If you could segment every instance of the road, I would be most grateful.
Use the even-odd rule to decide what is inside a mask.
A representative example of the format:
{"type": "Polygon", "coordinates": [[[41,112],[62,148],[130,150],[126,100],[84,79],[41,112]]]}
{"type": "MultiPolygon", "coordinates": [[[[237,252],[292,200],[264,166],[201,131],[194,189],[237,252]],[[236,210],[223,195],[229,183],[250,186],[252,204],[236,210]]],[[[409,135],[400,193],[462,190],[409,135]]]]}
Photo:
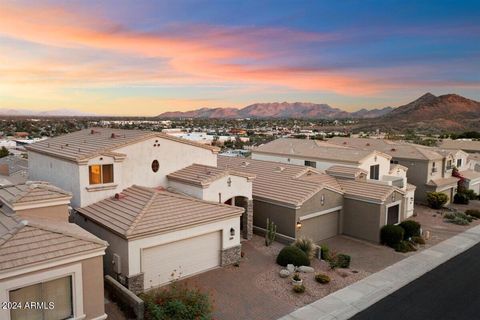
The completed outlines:
{"type": "Polygon", "coordinates": [[[450,260],[401,289],[383,299],[377,303],[353,317],[352,320],[412,320],[469,319],[480,319],[480,243],[465,252],[450,260]]]}

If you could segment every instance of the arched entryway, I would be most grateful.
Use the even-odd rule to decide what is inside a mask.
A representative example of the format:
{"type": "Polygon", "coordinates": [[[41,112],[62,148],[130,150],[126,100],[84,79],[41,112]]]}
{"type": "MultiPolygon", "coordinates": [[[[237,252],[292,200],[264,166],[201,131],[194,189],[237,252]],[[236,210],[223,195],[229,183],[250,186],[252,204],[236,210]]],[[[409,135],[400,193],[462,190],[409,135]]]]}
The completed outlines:
{"type": "Polygon", "coordinates": [[[245,212],[242,215],[240,222],[240,227],[243,239],[251,240],[253,233],[253,201],[243,196],[237,196],[231,198],[224,202],[226,204],[244,208],[245,212]]]}

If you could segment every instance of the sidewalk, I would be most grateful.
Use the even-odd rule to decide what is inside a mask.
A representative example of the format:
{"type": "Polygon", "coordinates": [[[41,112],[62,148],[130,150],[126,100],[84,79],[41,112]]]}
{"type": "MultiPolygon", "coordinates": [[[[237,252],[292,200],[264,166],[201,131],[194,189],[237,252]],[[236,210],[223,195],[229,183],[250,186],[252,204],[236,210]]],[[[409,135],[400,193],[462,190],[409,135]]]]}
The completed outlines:
{"type": "Polygon", "coordinates": [[[409,283],[480,242],[480,226],[476,226],[460,234],[446,240],[428,249],[422,251],[353,284],[301,308],[279,319],[280,320],[339,320],[348,319],[409,283]]]}

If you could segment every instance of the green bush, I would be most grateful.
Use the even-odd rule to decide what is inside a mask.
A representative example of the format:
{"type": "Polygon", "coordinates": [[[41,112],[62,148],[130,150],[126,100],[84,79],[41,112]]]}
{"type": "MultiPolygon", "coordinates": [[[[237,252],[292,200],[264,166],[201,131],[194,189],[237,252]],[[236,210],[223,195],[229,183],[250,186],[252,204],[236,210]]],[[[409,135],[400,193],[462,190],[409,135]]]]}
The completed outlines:
{"type": "Polygon", "coordinates": [[[278,255],[276,260],[277,264],[283,266],[287,266],[288,264],[292,264],[295,266],[310,266],[310,261],[306,254],[302,250],[295,246],[287,246],[282,249],[278,255]]]}
{"type": "Polygon", "coordinates": [[[336,266],[340,268],[349,268],[350,264],[351,258],[349,255],[343,254],[338,254],[336,257],[336,266]]]}
{"type": "Polygon", "coordinates": [[[305,238],[301,237],[303,238],[296,239],[296,241],[292,244],[297,247],[305,253],[310,260],[314,257],[315,245],[312,239],[305,238]]]}
{"type": "Polygon", "coordinates": [[[306,289],[304,285],[303,284],[301,285],[294,285],[293,287],[293,291],[296,293],[304,293],[306,289]]]}
{"type": "Polygon", "coordinates": [[[464,193],[468,198],[470,200],[475,200],[479,197],[478,196],[475,192],[474,190],[470,189],[466,190],[465,189],[464,193]]]}
{"type": "Polygon", "coordinates": [[[403,240],[394,246],[395,250],[395,251],[404,253],[417,250],[415,246],[415,244],[410,241],[403,240]]]}
{"type": "Polygon", "coordinates": [[[454,197],[454,201],[453,202],[457,204],[469,204],[469,197],[464,193],[456,193],[454,197]]]}
{"type": "Polygon", "coordinates": [[[427,202],[429,206],[430,207],[434,209],[439,209],[443,207],[447,202],[449,197],[445,194],[440,192],[428,192],[427,195],[427,202]]]}
{"type": "Polygon", "coordinates": [[[321,254],[321,258],[324,260],[329,260],[330,258],[330,254],[328,245],[324,244],[321,244],[320,246],[321,254]]]}
{"type": "Polygon", "coordinates": [[[480,210],[474,209],[468,209],[470,210],[466,210],[465,213],[466,215],[474,217],[478,219],[479,217],[480,219],[480,210]]]}
{"type": "Polygon", "coordinates": [[[469,221],[460,217],[456,216],[454,218],[448,221],[448,222],[459,225],[468,225],[469,223],[469,221]]]}
{"type": "Polygon", "coordinates": [[[185,285],[181,286],[175,283],[164,289],[155,289],[140,296],[145,302],[145,319],[150,320],[193,320],[200,319],[205,320],[212,319],[212,314],[213,308],[208,294],[203,293],[199,290],[189,288],[185,285]]]}
{"type": "Polygon", "coordinates": [[[389,246],[393,248],[403,240],[404,236],[404,229],[401,227],[397,225],[386,225],[384,226],[383,226],[380,233],[381,243],[389,246]]]}
{"type": "Polygon", "coordinates": [[[413,236],[411,240],[416,243],[420,245],[425,245],[426,243],[424,238],[420,236],[413,236]]]}
{"type": "Polygon", "coordinates": [[[331,280],[329,276],[325,274],[323,274],[319,273],[315,275],[315,280],[320,283],[322,284],[326,284],[330,282],[331,280]]]}
{"type": "Polygon", "coordinates": [[[411,220],[405,220],[398,225],[404,229],[404,239],[407,240],[415,236],[420,236],[420,230],[421,226],[418,222],[411,220]]]}

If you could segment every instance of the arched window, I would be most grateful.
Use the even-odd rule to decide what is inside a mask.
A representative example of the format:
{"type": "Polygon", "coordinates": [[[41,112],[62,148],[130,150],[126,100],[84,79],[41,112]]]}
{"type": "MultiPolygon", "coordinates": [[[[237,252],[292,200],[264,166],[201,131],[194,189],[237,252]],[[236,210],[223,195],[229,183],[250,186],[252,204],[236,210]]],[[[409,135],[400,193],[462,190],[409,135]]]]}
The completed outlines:
{"type": "Polygon", "coordinates": [[[153,160],[152,164],[151,165],[152,171],[156,173],[159,169],[159,164],[158,160],[153,160]]]}

